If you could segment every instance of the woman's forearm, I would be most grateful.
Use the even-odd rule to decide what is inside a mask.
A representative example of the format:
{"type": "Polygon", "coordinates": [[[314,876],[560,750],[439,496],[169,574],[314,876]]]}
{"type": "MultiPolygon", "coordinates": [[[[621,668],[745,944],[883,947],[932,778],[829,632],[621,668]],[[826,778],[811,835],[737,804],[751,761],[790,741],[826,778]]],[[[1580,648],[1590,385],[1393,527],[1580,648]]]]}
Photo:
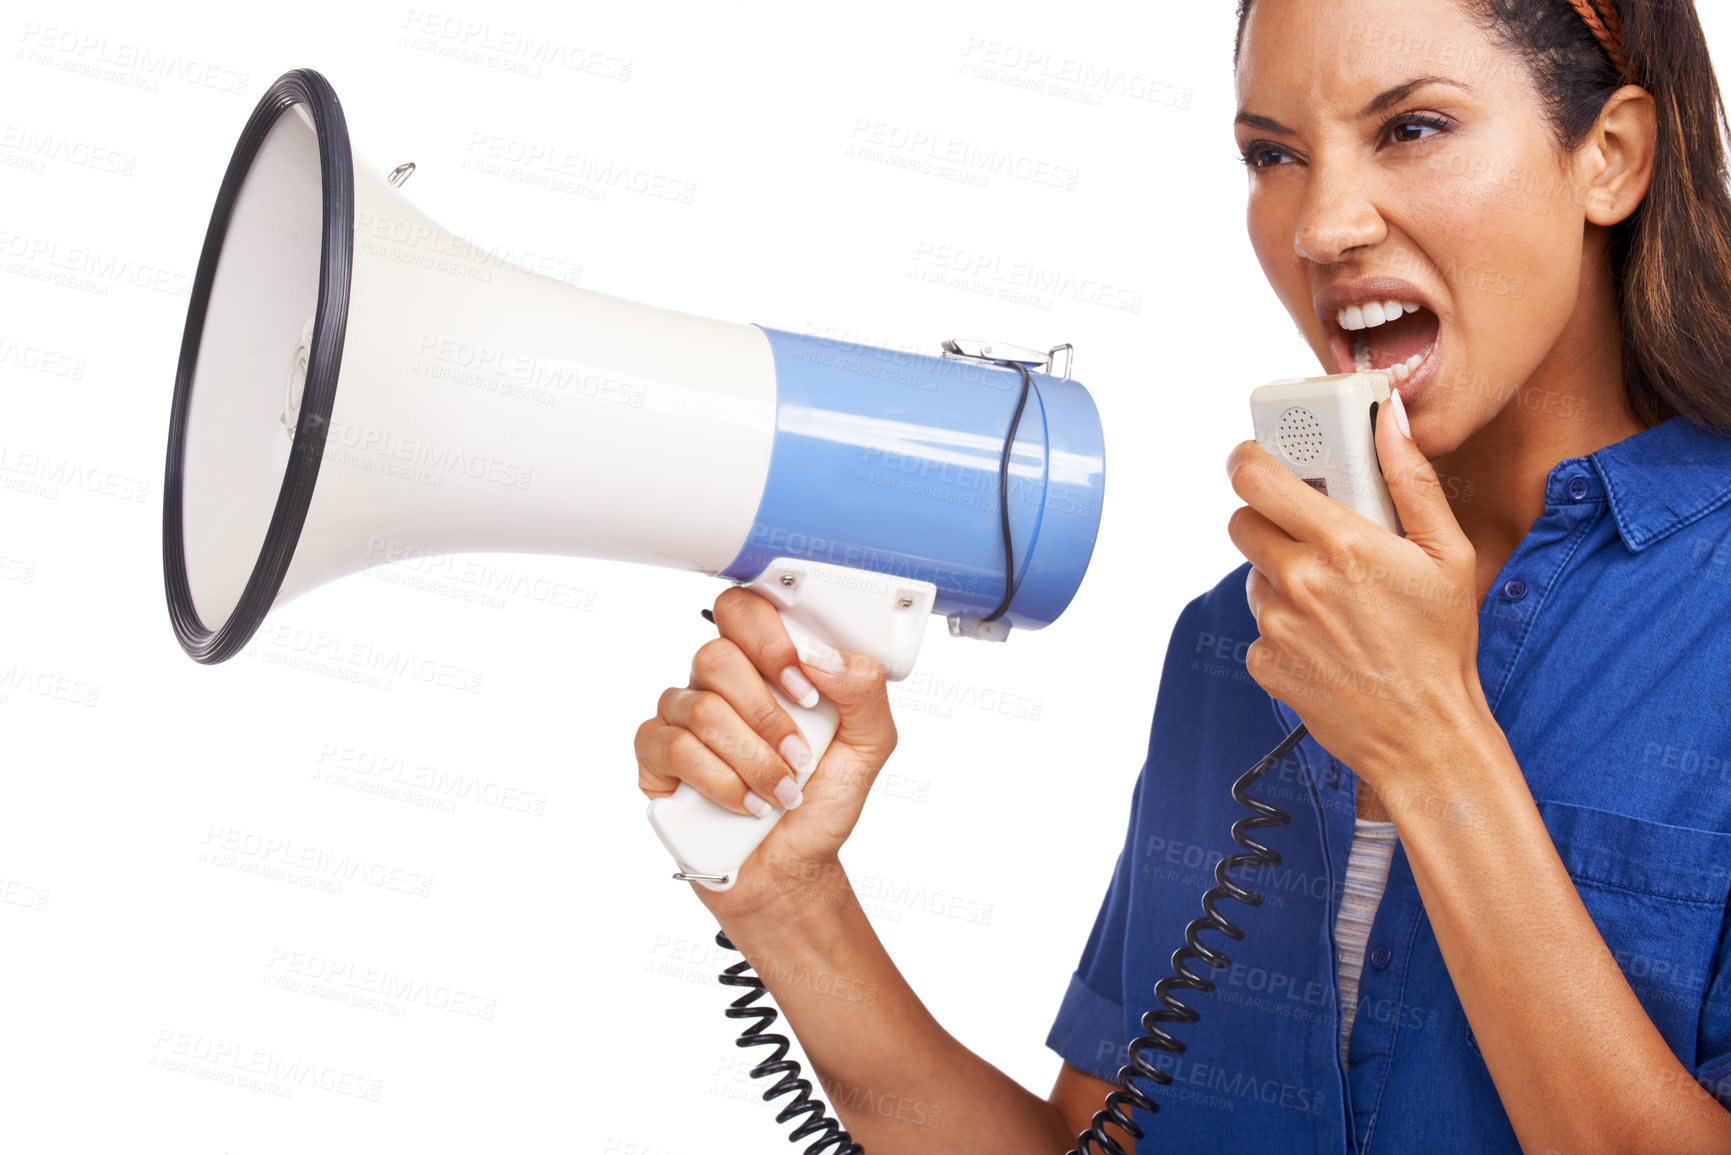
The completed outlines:
{"type": "MultiPolygon", "coordinates": [[[[936,1152],[1048,1155],[1067,1150],[1071,1139],[1055,1106],[1027,1090],[960,1044],[932,1017],[891,960],[859,904],[841,866],[833,865],[777,884],[783,895],[771,912],[723,928],[763,980],[812,1063],[831,1112],[872,1155],[923,1155],[936,1152]]],[[[769,1056],[769,1048],[742,1050],[751,1063],[769,1056]]],[[[791,1095],[774,1101],[785,1106],[791,1095]]],[[[766,1128],[774,1113],[766,1110],[766,1128]]]]}
{"type": "Polygon", "coordinates": [[[1630,988],[1566,873],[1504,735],[1487,711],[1473,710],[1435,740],[1414,747],[1427,752],[1384,778],[1383,801],[1394,818],[1431,926],[1485,1062],[1524,1151],[1531,1154],[1663,1151],[1731,1152],[1731,1117],[1678,1061],[1630,988]]]}

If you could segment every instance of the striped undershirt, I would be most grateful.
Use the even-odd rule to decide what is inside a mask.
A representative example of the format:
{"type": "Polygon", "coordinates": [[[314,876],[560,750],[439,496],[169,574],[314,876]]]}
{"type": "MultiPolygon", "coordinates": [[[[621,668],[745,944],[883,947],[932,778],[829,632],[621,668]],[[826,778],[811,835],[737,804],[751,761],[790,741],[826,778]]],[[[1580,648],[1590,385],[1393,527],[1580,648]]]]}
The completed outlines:
{"type": "Polygon", "coordinates": [[[1344,1063],[1351,1027],[1356,1013],[1360,980],[1371,925],[1385,887],[1397,838],[1394,823],[1356,818],[1354,838],[1347,863],[1342,900],[1335,927],[1339,953],[1339,982],[1341,1014],[1339,1045],[1344,1063]]]}

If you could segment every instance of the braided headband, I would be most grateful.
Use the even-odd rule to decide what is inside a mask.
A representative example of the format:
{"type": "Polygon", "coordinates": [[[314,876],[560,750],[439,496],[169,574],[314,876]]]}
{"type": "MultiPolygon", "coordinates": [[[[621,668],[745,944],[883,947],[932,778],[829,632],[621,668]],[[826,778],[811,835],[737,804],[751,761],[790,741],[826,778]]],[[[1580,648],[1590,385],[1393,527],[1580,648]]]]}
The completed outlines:
{"type": "Polygon", "coordinates": [[[1601,45],[1623,79],[1627,80],[1630,75],[1628,64],[1621,47],[1623,28],[1613,0],[1569,0],[1601,45]]]}

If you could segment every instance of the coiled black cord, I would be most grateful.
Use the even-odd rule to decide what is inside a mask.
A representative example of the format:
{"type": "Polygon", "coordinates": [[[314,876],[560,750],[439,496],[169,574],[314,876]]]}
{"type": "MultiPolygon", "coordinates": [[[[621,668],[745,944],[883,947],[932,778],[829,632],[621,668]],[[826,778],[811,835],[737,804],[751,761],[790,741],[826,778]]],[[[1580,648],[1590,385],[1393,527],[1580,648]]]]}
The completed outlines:
{"type": "MultiPolygon", "coordinates": [[[[1276,866],[1283,856],[1251,836],[1250,831],[1289,825],[1293,816],[1275,805],[1247,794],[1250,786],[1282,760],[1308,733],[1302,722],[1266,756],[1236,780],[1231,789],[1233,800],[1253,812],[1233,823],[1230,837],[1247,852],[1224,857],[1215,865],[1215,884],[1202,898],[1204,913],[1187,924],[1184,944],[1170,958],[1174,974],[1158,981],[1153,991],[1162,1008],[1145,1013],[1140,1023],[1148,1034],[1129,1043],[1129,1061],[1116,1075],[1121,1089],[1111,1093],[1068,1155],[1128,1155],[1122,1145],[1104,1129],[1109,1122],[1137,1141],[1146,1135],[1133,1119],[1131,1109],[1157,1113],[1160,1105],[1133,1082],[1138,1078],[1169,1086],[1173,1078],[1141,1053],[1155,1049],[1176,1055],[1184,1052],[1187,1045],[1157,1024],[1164,1022],[1193,1024],[1201,1014],[1171,992],[1175,988],[1210,993],[1215,982],[1190,969],[1188,959],[1197,958],[1217,970],[1230,966],[1228,955],[1200,941],[1201,931],[1216,930],[1234,941],[1243,941],[1245,930],[1222,915],[1215,904],[1227,897],[1252,907],[1261,905],[1264,896],[1234,881],[1228,873],[1239,866],[1276,866]]],[[[800,1064],[785,1058],[791,1044],[784,1035],[765,1033],[778,1017],[775,1008],[752,1006],[767,990],[743,959],[721,972],[720,983],[749,989],[726,1010],[727,1017],[757,1019],[736,1041],[736,1047],[774,1046],[774,1054],[749,1072],[754,1079],[782,1073],[782,1079],[762,1095],[766,1102],[794,1090],[796,1097],[776,1117],[782,1124],[802,1113],[814,1115],[788,1136],[791,1142],[822,1131],[804,1155],[820,1155],[829,1145],[840,1145],[833,1155],[864,1155],[864,1148],[827,1114],[823,1102],[810,1098],[811,1083],[799,1077],[800,1064]]],[[[717,931],[715,942],[727,950],[736,950],[724,932],[717,931]]]]}
{"type": "MultiPolygon", "coordinates": [[[[829,1146],[839,1145],[832,1155],[864,1155],[864,1148],[855,1142],[839,1122],[829,1117],[823,1102],[810,1097],[811,1083],[800,1077],[800,1063],[786,1058],[791,1042],[783,1035],[765,1032],[778,1019],[777,1011],[771,1006],[752,1006],[767,993],[763,981],[750,971],[750,964],[743,958],[723,971],[718,979],[723,985],[747,988],[746,992],[731,1003],[725,1014],[730,1018],[749,1018],[757,1020],[741,1032],[736,1047],[771,1046],[775,1052],[752,1068],[749,1076],[759,1080],[781,1072],[782,1078],[761,1095],[766,1102],[793,1091],[796,1097],[777,1114],[776,1121],[783,1124],[804,1113],[811,1116],[787,1136],[792,1143],[814,1134],[820,1136],[805,1149],[804,1155],[821,1155],[829,1146]]],[[[724,932],[718,931],[714,941],[725,950],[737,950],[724,932]]]]}
{"type": "Polygon", "coordinates": [[[1293,817],[1280,808],[1246,793],[1250,786],[1289,753],[1308,732],[1302,722],[1268,755],[1247,771],[1232,786],[1233,799],[1254,813],[1236,820],[1231,829],[1231,838],[1248,852],[1223,857],[1214,869],[1216,884],[1203,895],[1204,914],[1191,921],[1185,929],[1185,945],[1177,949],[1170,960],[1174,974],[1158,981],[1153,992],[1163,1008],[1147,1012],[1140,1022],[1148,1034],[1129,1043],[1129,1062],[1116,1074],[1121,1090],[1108,1094],[1105,1108],[1093,1115],[1090,1128],[1078,1137],[1077,1146],[1067,1155],[1089,1155],[1096,1147],[1106,1155],[1127,1155],[1122,1145],[1104,1130],[1109,1122],[1137,1141],[1145,1134],[1124,1107],[1156,1113],[1160,1105],[1134,1083],[1138,1077],[1165,1086],[1173,1079],[1141,1054],[1149,1048],[1181,1055],[1187,1046],[1157,1023],[1196,1023],[1201,1014],[1171,993],[1174,988],[1210,993],[1216,984],[1189,968],[1188,959],[1197,958],[1217,970],[1230,966],[1228,955],[1201,942],[1201,931],[1217,930],[1236,942],[1246,937],[1243,929],[1223,916],[1215,906],[1220,899],[1230,898],[1250,906],[1260,906],[1264,897],[1230,879],[1229,871],[1240,866],[1274,866],[1282,861],[1281,855],[1249,835],[1252,830],[1289,825],[1293,817]]]}

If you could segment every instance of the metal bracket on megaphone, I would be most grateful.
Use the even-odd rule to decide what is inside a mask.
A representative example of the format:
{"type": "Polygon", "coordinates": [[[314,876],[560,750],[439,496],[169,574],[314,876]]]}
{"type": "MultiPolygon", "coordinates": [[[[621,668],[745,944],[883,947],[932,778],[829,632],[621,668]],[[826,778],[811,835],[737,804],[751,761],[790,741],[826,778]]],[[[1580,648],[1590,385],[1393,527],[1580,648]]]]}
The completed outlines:
{"type": "Polygon", "coordinates": [[[1005,342],[950,338],[941,343],[942,355],[946,357],[984,361],[992,363],[1020,363],[1032,369],[1067,381],[1070,377],[1074,346],[1067,343],[1055,346],[1044,353],[1005,342]],[[1059,353],[1063,353],[1063,368],[1061,374],[1056,369],[1059,353]]]}
{"type": "MultiPolygon", "coordinates": [[[[809,653],[809,641],[817,640],[878,659],[889,681],[903,680],[912,670],[938,592],[934,583],[801,559],[777,558],[754,580],[740,584],[772,602],[801,657],[809,653]]],[[[673,877],[719,891],[732,888],[740,867],[787,811],[778,806],[762,818],[727,811],[683,781],[672,795],[649,802],[648,815],[652,827],[681,868],[673,877]]],[[[825,698],[806,709],[785,696],[778,687],[765,682],[775,700],[794,720],[811,751],[811,760],[794,774],[803,789],[834,736],[840,719],[835,705],[825,698]]]]}
{"type": "MultiPolygon", "coordinates": [[[[1073,358],[1073,346],[1067,343],[1055,346],[1043,353],[1033,349],[1002,342],[950,338],[941,342],[942,357],[978,361],[1005,367],[1017,367],[1021,372],[1025,397],[1029,373],[1036,371],[1069,381],[1073,358]],[[1063,356],[1062,375],[1058,375],[1056,365],[1060,352],[1063,356]]],[[[979,640],[1003,642],[1008,636],[1010,624],[997,615],[985,618],[961,613],[947,615],[951,636],[964,636],[979,640]]],[[[1007,471],[1014,435],[1006,440],[1003,469],[1007,471]]],[[[1010,554],[1009,529],[1005,522],[1005,556],[1010,554]]]]}

